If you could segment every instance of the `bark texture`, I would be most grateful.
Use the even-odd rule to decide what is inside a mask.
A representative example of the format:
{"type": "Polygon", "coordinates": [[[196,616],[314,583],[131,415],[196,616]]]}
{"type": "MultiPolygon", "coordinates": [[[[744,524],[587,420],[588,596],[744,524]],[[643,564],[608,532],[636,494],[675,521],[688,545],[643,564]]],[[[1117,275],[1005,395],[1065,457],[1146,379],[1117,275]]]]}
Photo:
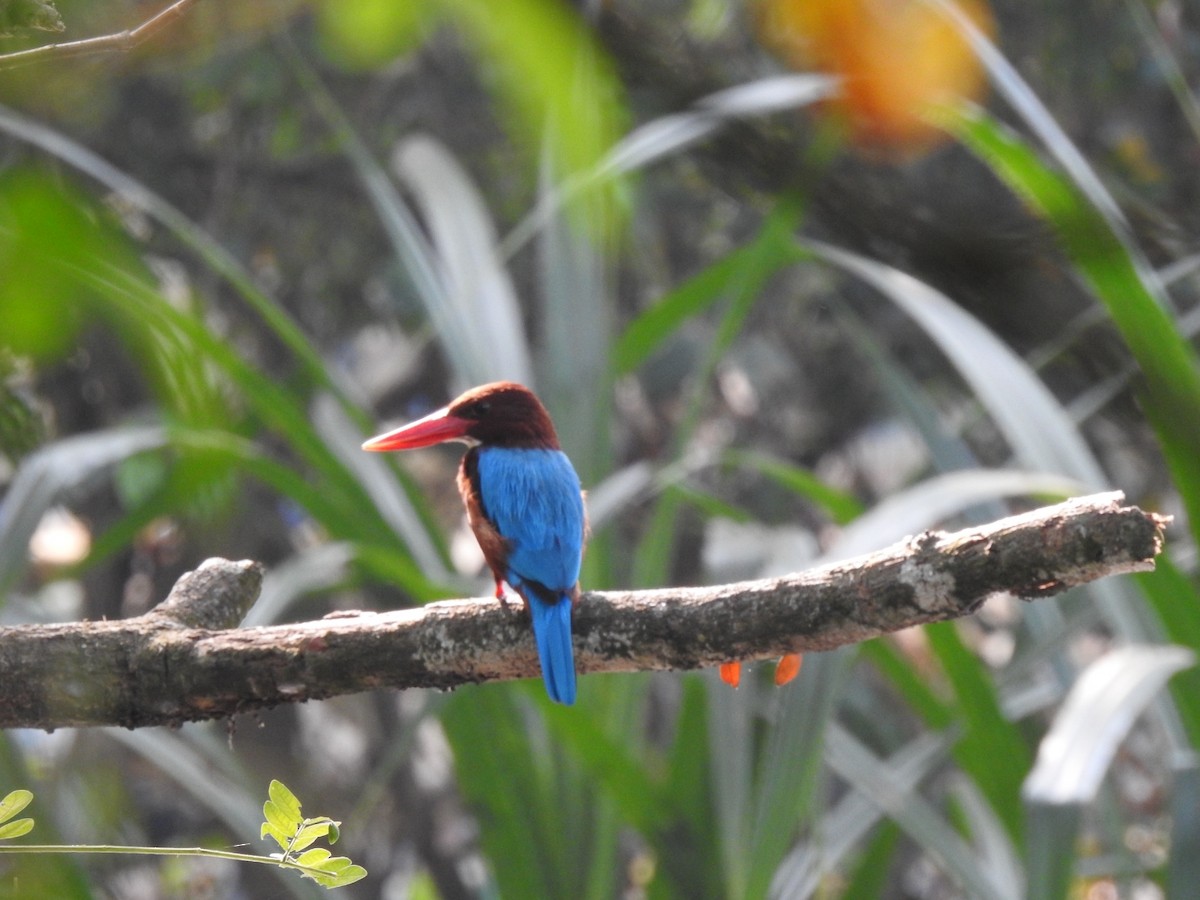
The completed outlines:
{"type": "MultiPolygon", "coordinates": [[[[210,559],[182,578],[165,601],[146,615],[127,620],[0,628],[0,727],[149,726],[223,717],[281,704],[379,688],[450,688],[467,683],[537,676],[538,664],[527,615],[502,609],[493,599],[445,601],[399,612],[339,614],[313,622],[243,629],[235,627],[257,597],[263,571],[257,562],[210,559]]],[[[881,551],[791,576],[707,587],[584,593],[573,620],[579,673],[709,667],[725,661],[831,649],[911,626],[970,614],[989,596],[1004,592],[1028,599],[1049,596],[1106,576],[1153,569],[1166,519],[1123,504],[1121,493],[1088,496],[956,533],[929,531],[881,551]]]]}

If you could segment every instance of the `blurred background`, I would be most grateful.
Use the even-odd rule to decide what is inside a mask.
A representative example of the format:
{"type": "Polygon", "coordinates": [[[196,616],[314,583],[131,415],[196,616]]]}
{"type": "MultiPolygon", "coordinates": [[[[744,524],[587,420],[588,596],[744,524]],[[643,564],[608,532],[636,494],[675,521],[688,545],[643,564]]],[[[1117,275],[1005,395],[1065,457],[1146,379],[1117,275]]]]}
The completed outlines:
{"type": "MultiPolygon", "coordinates": [[[[588,589],[710,583],[781,573],[877,548],[926,528],[966,526],[1081,493],[1120,488],[1134,504],[1175,516],[1158,570],[1030,604],[997,596],[974,617],[806,658],[799,678],[776,689],[772,661],[746,663],[736,692],[710,672],[583,677],[576,708],[552,707],[538,682],[361,695],[173,730],[9,731],[0,736],[0,791],[32,789],[37,843],[195,845],[270,852],[257,836],[269,780],[283,780],[314,814],[343,821],[339,850],[370,871],[341,897],[1186,898],[1200,881],[1200,682],[1187,649],[1200,647],[1195,538],[1200,522],[1200,381],[1196,356],[1200,159],[1200,25],[1194,5],[1143,0],[959,3],[894,0],[407,0],[0,1],[0,615],[4,624],[138,616],[164,597],[178,576],[212,555],[261,560],[270,573],[247,625],[303,620],[341,609],[388,609],[489,591],[452,482],[459,453],[442,448],[385,459],[358,451],[364,437],[440,406],[470,384],[513,377],[538,389],[588,490],[593,530],[582,583],[588,589]],[[134,29],[168,12],[124,41],[25,51],[134,29]]],[[[311,897],[325,892],[290,872],[210,860],[104,856],[0,858],[0,896],[79,898],[311,897]]]]}

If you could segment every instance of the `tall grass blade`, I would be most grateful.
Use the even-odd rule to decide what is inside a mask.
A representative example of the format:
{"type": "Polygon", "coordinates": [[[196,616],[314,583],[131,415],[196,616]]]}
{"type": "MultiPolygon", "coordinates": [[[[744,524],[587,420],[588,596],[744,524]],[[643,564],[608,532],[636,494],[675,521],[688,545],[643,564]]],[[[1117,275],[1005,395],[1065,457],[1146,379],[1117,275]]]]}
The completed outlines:
{"type": "MultiPolygon", "coordinates": [[[[1066,475],[1093,489],[1105,489],[1109,480],[1070,416],[1026,362],[1014,353],[980,322],[933,287],[890,266],[837,247],[810,240],[804,244],[821,258],[871,284],[915,320],[940,348],[974,392],[1011,445],[1018,464],[1031,470],[1066,475]]],[[[1122,581],[1093,584],[1088,589],[1098,600],[1114,628],[1129,640],[1152,641],[1161,631],[1144,610],[1144,605],[1122,581]]],[[[1200,503],[1200,482],[1197,496],[1200,503]]]]}
{"type": "Polygon", "coordinates": [[[1026,780],[1022,792],[1026,806],[1030,897],[1047,898],[1061,897],[1071,877],[1077,831],[1084,806],[1094,800],[1121,740],[1171,675],[1195,664],[1196,653],[1177,646],[1128,645],[1114,650],[1089,666],[1076,682],[1039,748],[1036,765],[1026,780]]]}
{"type": "Polygon", "coordinates": [[[691,110],[668,114],[637,126],[611,148],[595,167],[542,194],[536,206],[504,239],[500,251],[503,258],[512,256],[552,219],[557,210],[588,189],[642,169],[685,150],[715,133],[731,121],[803,107],[832,96],[838,89],[838,80],[826,74],[801,73],[766,77],[712,93],[698,100],[691,110]]]}
{"type": "Polygon", "coordinates": [[[433,582],[447,582],[450,574],[428,528],[399,482],[391,473],[382,457],[361,452],[362,435],[340,405],[327,395],[317,395],[312,406],[312,418],[315,429],[331,452],[354,477],[388,524],[402,541],[427,579],[433,582]]]}
{"type": "MultiPolygon", "coordinates": [[[[495,251],[496,235],[481,196],[447,148],[430,136],[409,137],[397,147],[393,156],[393,169],[414,198],[427,228],[434,267],[440,277],[443,308],[435,311],[427,299],[426,308],[437,325],[439,339],[446,328],[447,339],[453,343],[456,368],[465,382],[457,386],[463,389],[472,385],[506,379],[533,385],[534,371],[514,286],[495,251]]],[[[399,197],[380,197],[398,203],[399,197]]]]}
{"type": "Polygon", "coordinates": [[[1107,487],[1107,478],[1072,421],[1036,374],[975,318],[931,286],[895,268],[844,249],[814,240],[804,244],[821,258],[871,284],[919,324],[947,356],[1000,427],[1013,448],[1020,465],[1030,469],[1070,475],[1092,488],[1107,487]]]}
{"type": "Polygon", "coordinates": [[[1054,228],[1067,254],[1106,308],[1138,364],[1144,379],[1142,400],[1187,511],[1192,534],[1200,534],[1200,456],[1194,450],[1200,443],[1200,359],[1165,309],[1153,282],[1147,280],[1137,258],[1130,253],[1109,221],[1062,176],[1045,166],[1020,138],[978,109],[949,122],[956,135],[1054,228]]]}
{"type": "Polygon", "coordinates": [[[800,73],[766,77],[721,90],[698,100],[690,111],[665,115],[637,127],[616,144],[601,162],[593,177],[602,178],[616,173],[625,174],[644,168],[662,159],[680,152],[715,132],[727,122],[803,107],[827,98],[838,90],[837,78],[820,74],[800,73]]]}
{"type": "Polygon", "coordinates": [[[337,105],[317,76],[296,51],[289,54],[293,69],[317,112],[321,115],[356,172],[399,261],[436,331],[460,389],[479,382],[473,377],[479,362],[472,356],[471,328],[464,330],[459,317],[455,315],[449,288],[435,251],[408,204],[337,105]]]}
{"type": "Polygon", "coordinates": [[[626,508],[635,503],[643,501],[648,494],[656,489],[656,471],[648,461],[638,461],[608,474],[599,484],[588,488],[587,506],[589,522],[593,530],[599,530],[611,522],[626,508]]]}
{"type": "Polygon", "coordinates": [[[678,679],[683,692],[678,706],[673,743],[666,757],[666,804],[679,811],[681,819],[664,837],[658,846],[664,873],[651,884],[651,897],[723,897],[722,861],[718,838],[719,820],[716,815],[711,789],[713,760],[711,754],[715,743],[709,730],[708,697],[711,675],[678,679]]]}
{"type": "Polygon", "coordinates": [[[705,680],[708,691],[708,742],[717,844],[724,885],[723,895],[731,900],[743,900],[751,872],[751,831],[753,824],[753,779],[755,770],[754,721],[757,687],[752,682],[736,695],[713,675],[705,680]]]}
{"type": "Polygon", "coordinates": [[[1170,855],[1167,865],[1167,897],[1172,898],[1185,898],[1200,882],[1200,854],[1192,852],[1181,852],[1182,848],[1200,848],[1200,756],[1193,749],[1179,754],[1172,763],[1169,809],[1171,820],[1171,847],[1175,850],[1170,855]]]}
{"type": "Polygon", "coordinates": [[[995,87],[1035,134],[1107,224],[1122,246],[1125,255],[1133,264],[1147,288],[1165,309],[1169,301],[1157,277],[1137,246],[1128,220],[1097,174],[1028,84],[1000,51],[968,16],[961,11],[952,0],[926,0],[940,9],[954,24],[970,45],[988,72],[995,87]]]}
{"type": "Polygon", "coordinates": [[[0,131],[39,148],[119,194],[128,202],[159,222],[185,246],[191,249],[215,272],[229,283],[276,336],[288,347],[312,378],[344,400],[346,396],[302,331],[283,308],[261,292],[239,262],[211,236],[165,200],[88,149],[50,128],[0,106],[0,131]]]}
{"type": "MultiPolygon", "coordinates": [[[[541,684],[529,684],[526,690],[509,685],[485,685],[453,697],[439,715],[456,757],[456,771],[463,794],[480,811],[482,820],[492,825],[483,829],[482,839],[503,897],[582,897],[586,892],[597,803],[601,802],[596,785],[581,779],[579,766],[571,754],[565,754],[544,728],[537,710],[550,706],[541,684]]],[[[583,703],[571,712],[587,712],[583,703]]]]}
{"type": "MultiPolygon", "coordinates": [[[[884,812],[861,791],[851,791],[843,797],[814,824],[815,835],[794,847],[775,873],[769,891],[769,896],[786,900],[800,900],[814,895],[826,875],[839,869],[884,817],[884,812]]],[[[946,733],[926,733],[913,740],[882,763],[883,774],[899,792],[912,792],[945,758],[952,741],[946,733]]],[[[830,728],[841,728],[836,723],[830,728]]]]}
{"type": "Polygon", "coordinates": [[[748,282],[752,290],[757,288],[782,267],[796,261],[797,255],[791,244],[791,236],[800,219],[795,204],[785,203],[779,206],[751,242],[718,261],[670,292],[633,320],[613,348],[613,372],[618,376],[633,372],[688,319],[706,310],[714,303],[748,282]]]}
{"type": "Polygon", "coordinates": [[[1081,814],[1080,806],[1076,804],[1055,804],[1030,801],[1027,805],[1026,826],[1026,869],[1027,897],[1031,900],[1060,900],[1071,895],[1069,890],[1077,856],[1076,842],[1081,814]]]}
{"type": "Polygon", "coordinates": [[[884,811],[949,875],[961,885],[969,896],[983,900],[1018,900],[1022,895],[1018,884],[993,882],[993,874],[952,825],[916,792],[900,788],[880,760],[847,731],[835,726],[828,729],[825,750],[826,764],[842,778],[884,811]]]}
{"type": "MultiPolygon", "coordinates": [[[[1154,571],[1139,573],[1134,577],[1163,627],[1167,642],[1190,648],[1194,652],[1200,652],[1200,617],[1197,613],[1197,590],[1194,581],[1178,567],[1168,553],[1157,558],[1154,571]]],[[[1171,695],[1190,739],[1190,747],[1200,747],[1200,668],[1194,667],[1178,674],[1170,683],[1171,695]]]]}
{"type": "Polygon", "coordinates": [[[1175,646],[1128,645],[1113,650],[1089,666],[1078,679],[1039,748],[1036,765],[1024,784],[1023,793],[1028,801],[1057,804],[1084,804],[1093,800],[1120,742],[1130,730],[1137,718],[1173,674],[1196,664],[1196,654],[1188,649],[1175,646]]]}
{"type": "Polygon", "coordinates": [[[744,896],[759,897],[766,894],[773,878],[802,823],[817,818],[812,802],[825,746],[826,732],[842,697],[845,685],[856,654],[848,650],[811,655],[806,659],[802,677],[785,690],[775,690],[767,708],[773,715],[756,768],[748,878],[744,896]]]}
{"type": "Polygon", "coordinates": [[[1019,838],[1022,821],[1019,796],[1021,783],[1030,767],[1030,752],[1021,731],[1004,716],[997,688],[989,670],[972,650],[968,649],[953,622],[940,622],[926,626],[924,632],[954,692],[956,718],[965,728],[954,748],[955,759],[963,770],[968,773],[991,804],[994,812],[1014,839],[1019,838]]]}
{"type": "Polygon", "coordinates": [[[827,485],[812,472],[765,452],[732,450],[725,453],[724,458],[728,464],[756,471],[788,490],[811,501],[818,506],[837,524],[846,526],[864,513],[863,505],[849,493],[827,485]]]}
{"type": "MultiPolygon", "coordinates": [[[[567,208],[550,218],[540,233],[537,249],[537,268],[540,292],[538,320],[542,347],[537,363],[539,389],[558,425],[559,434],[585,485],[589,485],[610,468],[610,351],[613,329],[613,306],[603,236],[614,231],[602,223],[616,218],[604,192],[587,192],[579,196],[567,208]],[[591,223],[584,228],[581,218],[591,223]]],[[[553,190],[551,148],[548,141],[540,169],[540,195],[553,190]]]]}
{"type": "Polygon", "coordinates": [[[30,539],[46,511],[62,500],[65,494],[87,488],[95,479],[105,476],[114,466],[136,454],[165,447],[167,440],[166,431],[159,426],[124,427],[67,438],[46,446],[28,455],[18,469],[0,506],[0,593],[5,593],[27,568],[30,539]]]}
{"type": "Polygon", "coordinates": [[[827,554],[827,558],[846,558],[879,549],[907,535],[916,534],[952,519],[988,502],[1017,497],[1034,497],[1058,501],[1085,491],[1078,480],[1058,475],[1012,470],[967,469],[931,477],[885,499],[844,527],[827,554]]]}
{"type": "Polygon", "coordinates": [[[976,782],[956,772],[951,778],[952,795],[963,817],[967,832],[973,836],[982,864],[989,872],[989,878],[993,883],[1019,885],[1024,883],[1023,862],[1003,822],[998,819],[992,807],[976,782]]]}
{"type": "Polygon", "coordinates": [[[240,627],[246,628],[268,625],[282,621],[287,610],[301,598],[311,593],[331,589],[346,579],[354,556],[353,547],[345,542],[323,544],[303,551],[272,567],[264,577],[259,597],[244,618],[240,627]]]}

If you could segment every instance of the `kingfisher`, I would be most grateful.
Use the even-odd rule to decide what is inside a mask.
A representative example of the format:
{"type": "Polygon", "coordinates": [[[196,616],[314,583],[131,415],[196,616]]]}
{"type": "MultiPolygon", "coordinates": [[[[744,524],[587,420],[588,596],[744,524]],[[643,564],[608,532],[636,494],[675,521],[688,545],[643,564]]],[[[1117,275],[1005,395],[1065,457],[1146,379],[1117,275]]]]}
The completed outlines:
{"type": "Polygon", "coordinates": [[[587,529],[583,495],[579,478],[560,445],[553,423],[544,406],[528,388],[514,382],[502,381],[471,388],[443,408],[409,424],[366,441],[362,446],[366,451],[388,451],[418,448],[455,440],[470,447],[461,461],[456,480],[469,523],[496,583],[495,597],[506,607],[505,584],[520,597],[530,614],[545,687],[552,700],[569,706],[577,698],[571,627],[572,612],[580,597],[578,581],[587,529]]]}

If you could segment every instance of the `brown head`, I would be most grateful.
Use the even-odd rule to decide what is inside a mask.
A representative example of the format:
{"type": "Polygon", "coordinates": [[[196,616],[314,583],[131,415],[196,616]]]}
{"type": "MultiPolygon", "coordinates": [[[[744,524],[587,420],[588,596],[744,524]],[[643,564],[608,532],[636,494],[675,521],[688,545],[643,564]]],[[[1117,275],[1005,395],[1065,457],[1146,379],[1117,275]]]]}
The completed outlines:
{"type": "Polygon", "coordinates": [[[364,450],[383,451],[418,448],[448,441],[460,441],[468,444],[518,448],[559,449],[558,439],[549,415],[537,397],[528,388],[513,382],[494,382],[468,390],[445,407],[403,427],[371,439],[362,445],[364,450]]]}

